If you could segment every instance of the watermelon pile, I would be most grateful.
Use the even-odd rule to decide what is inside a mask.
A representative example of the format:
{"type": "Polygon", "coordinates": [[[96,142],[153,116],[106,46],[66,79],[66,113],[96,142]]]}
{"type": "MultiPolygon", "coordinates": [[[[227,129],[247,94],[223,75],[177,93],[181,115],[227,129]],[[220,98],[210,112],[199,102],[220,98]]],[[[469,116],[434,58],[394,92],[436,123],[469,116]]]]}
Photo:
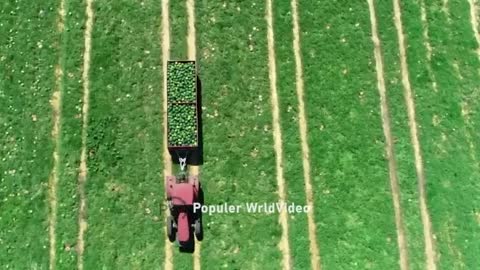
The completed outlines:
{"type": "Polygon", "coordinates": [[[168,102],[190,102],[194,103],[196,100],[196,79],[195,62],[170,62],[167,68],[167,86],[168,102]]]}
{"type": "Polygon", "coordinates": [[[196,146],[198,143],[198,135],[196,101],[196,75],[195,62],[191,61],[187,62],[182,61],[178,62],[168,62],[167,69],[167,98],[168,106],[167,110],[168,128],[168,145],[176,147],[187,146],[196,146]]]}

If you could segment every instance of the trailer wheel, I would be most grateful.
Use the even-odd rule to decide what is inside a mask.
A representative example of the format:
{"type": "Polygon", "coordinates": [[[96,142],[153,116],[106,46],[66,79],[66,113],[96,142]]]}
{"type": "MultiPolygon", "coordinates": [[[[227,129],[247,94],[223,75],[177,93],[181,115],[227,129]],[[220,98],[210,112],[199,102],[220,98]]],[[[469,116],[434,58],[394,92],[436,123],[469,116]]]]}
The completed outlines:
{"type": "Polygon", "coordinates": [[[195,237],[196,237],[198,241],[202,241],[203,237],[203,230],[202,223],[200,219],[195,220],[194,229],[195,237]]]}
{"type": "Polygon", "coordinates": [[[167,229],[167,234],[170,242],[174,242],[176,238],[176,234],[174,226],[174,221],[172,217],[173,216],[168,216],[167,219],[167,225],[166,223],[167,229]]]}

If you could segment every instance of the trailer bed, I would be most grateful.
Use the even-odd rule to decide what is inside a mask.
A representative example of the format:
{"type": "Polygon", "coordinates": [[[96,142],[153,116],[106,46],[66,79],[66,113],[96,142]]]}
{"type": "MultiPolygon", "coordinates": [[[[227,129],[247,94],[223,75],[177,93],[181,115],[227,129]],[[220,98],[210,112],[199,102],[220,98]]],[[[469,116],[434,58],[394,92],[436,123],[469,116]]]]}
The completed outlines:
{"type": "Polygon", "coordinates": [[[199,141],[199,115],[198,100],[197,77],[197,69],[195,61],[168,61],[167,66],[167,143],[169,151],[173,152],[177,150],[194,150],[198,147],[199,141]]]}

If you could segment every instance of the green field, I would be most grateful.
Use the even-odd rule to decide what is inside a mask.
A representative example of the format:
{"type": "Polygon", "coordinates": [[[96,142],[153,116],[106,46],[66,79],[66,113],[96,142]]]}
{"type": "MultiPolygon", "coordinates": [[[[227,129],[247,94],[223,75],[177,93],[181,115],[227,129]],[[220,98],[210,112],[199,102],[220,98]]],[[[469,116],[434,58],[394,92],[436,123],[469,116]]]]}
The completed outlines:
{"type": "MultiPolygon", "coordinates": [[[[282,266],[283,256],[279,244],[283,232],[278,213],[249,213],[204,215],[204,239],[196,255],[179,252],[177,246],[166,242],[165,228],[164,152],[163,107],[164,75],[162,69],[167,60],[187,60],[188,30],[187,1],[169,1],[170,58],[162,56],[162,0],[93,1],[93,25],[88,83],[90,90],[86,145],[88,171],[85,192],[87,230],[84,237],[84,253],[79,256],[79,210],[81,199],[78,179],[82,146],[86,13],[86,1],[65,1],[64,31],[59,30],[61,0],[33,1],[19,0],[0,2],[0,213],[0,269],[11,269],[166,269],[167,252],[172,248],[174,269],[207,269],[312,269],[307,214],[288,215],[288,241],[291,266],[282,266]],[[52,134],[55,116],[51,102],[54,91],[61,92],[60,129],[58,136],[52,134]],[[58,183],[53,185],[54,149],[59,154],[58,183]],[[52,228],[56,246],[50,248],[52,228]],[[54,189],[56,213],[52,211],[54,189]]],[[[298,1],[300,39],[311,178],[314,197],[316,235],[321,269],[400,269],[395,219],[386,153],[368,1],[335,0],[331,1],[298,1]]],[[[403,0],[401,6],[407,61],[426,183],[426,200],[434,237],[437,269],[477,269],[480,250],[480,59],[472,25],[468,0],[403,0]]],[[[273,125],[267,35],[267,1],[203,1],[195,1],[196,58],[202,93],[204,160],[200,173],[207,205],[258,203],[273,203],[279,200],[273,125]]],[[[392,0],[375,2],[393,140],[409,269],[427,269],[417,173],[401,70],[398,39],[392,0]]],[[[273,1],[272,13],[282,154],[281,158],[287,202],[304,206],[306,198],[299,119],[291,1],[273,1]]]]}
{"type": "MultiPolygon", "coordinates": [[[[202,177],[211,181],[204,181],[206,204],[218,204],[226,202],[233,204],[245,202],[271,202],[276,200],[275,162],[274,158],[270,104],[268,103],[269,89],[266,35],[266,28],[263,5],[256,7],[246,1],[239,4],[229,3],[225,5],[212,2],[198,2],[197,13],[198,51],[200,63],[200,74],[202,82],[205,153],[205,163],[202,169],[202,177]],[[253,50],[249,51],[248,44],[248,35],[252,35],[253,50]],[[211,141],[223,143],[206,143],[211,141]],[[215,17],[215,23],[210,19],[215,17]]],[[[278,218],[274,215],[266,216],[262,214],[254,215],[243,213],[239,215],[218,215],[206,217],[206,230],[205,239],[217,239],[212,244],[202,243],[202,264],[216,266],[222,269],[244,269],[275,268],[280,259],[280,254],[276,246],[279,240],[281,230],[277,223],[278,218]]]]}
{"type": "Polygon", "coordinates": [[[1,24],[0,32],[3,38],[0,42],[0,124],[1,128],[0,167],[0,207],[1,211],[0,222],[0,265],[8,269],[18,268],[31,269],[47,266],[49,241],[48,230],[48,205],[47,200],[48,182],[53,160],[53,142],[51,138],[52,120],[51,108],[49,102],[54,82],[54,67],[57,62],[58,52],[58,35],[55,27],[56,14],[50,11],[56,8],[56,1],[45,1],[41,4],[24,1],[16,3],[2,3],[0,8],[1,24]]]}

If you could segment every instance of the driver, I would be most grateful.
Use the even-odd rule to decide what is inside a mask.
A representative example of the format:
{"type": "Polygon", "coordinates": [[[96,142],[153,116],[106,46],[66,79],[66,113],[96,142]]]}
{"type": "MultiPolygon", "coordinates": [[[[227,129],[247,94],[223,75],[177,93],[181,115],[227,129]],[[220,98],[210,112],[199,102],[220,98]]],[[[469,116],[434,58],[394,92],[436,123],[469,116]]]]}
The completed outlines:
{"type": "Polygon", "coordinates": [[[178,182],[182,183],[187,182],[187,173],[185,171],[181,171],[178,175],[177,177],[178,181],[178,182]]]}

